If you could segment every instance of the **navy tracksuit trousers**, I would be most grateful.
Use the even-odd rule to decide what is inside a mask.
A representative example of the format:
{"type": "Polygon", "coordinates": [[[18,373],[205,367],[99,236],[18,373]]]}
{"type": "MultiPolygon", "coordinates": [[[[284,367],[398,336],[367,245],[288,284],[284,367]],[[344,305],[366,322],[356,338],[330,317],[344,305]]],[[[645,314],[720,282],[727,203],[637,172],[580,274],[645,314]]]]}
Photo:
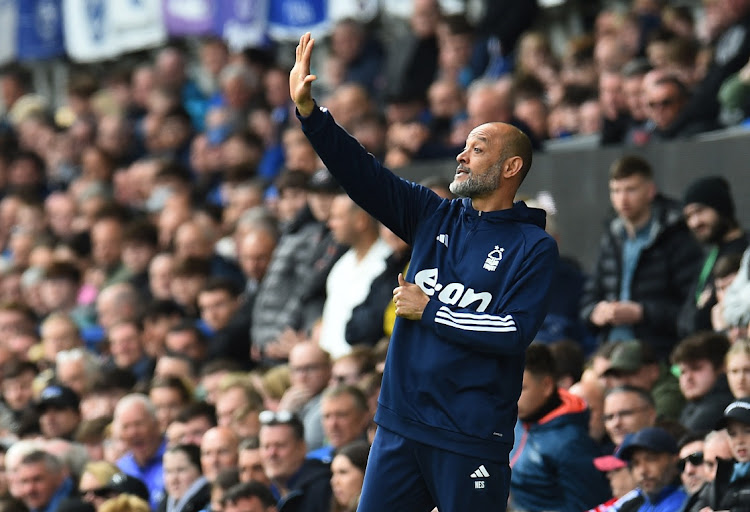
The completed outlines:
{"type": "Polygon", "coordinates": [[[508,465],[485,459],[462,455],[407,439],[379,426],[371,449],[361,497],[357,512],[430,512],[436,505],[440,512],[502,512],[506,510],[510,481],[510,469],[508,465]]]}

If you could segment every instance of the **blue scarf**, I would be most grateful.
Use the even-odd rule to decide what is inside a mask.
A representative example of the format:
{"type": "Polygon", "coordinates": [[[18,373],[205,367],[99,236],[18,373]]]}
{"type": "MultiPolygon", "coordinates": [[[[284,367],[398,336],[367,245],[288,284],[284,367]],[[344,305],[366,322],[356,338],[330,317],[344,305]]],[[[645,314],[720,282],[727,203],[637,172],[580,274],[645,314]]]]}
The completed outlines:
{"type": "Polygon", "coordinates": [[[748,462],[736,462],[733,468],[733,472],[730,479],[730,483],[742,478],[746,477],[750,472],[750,461],[748,462]]]}

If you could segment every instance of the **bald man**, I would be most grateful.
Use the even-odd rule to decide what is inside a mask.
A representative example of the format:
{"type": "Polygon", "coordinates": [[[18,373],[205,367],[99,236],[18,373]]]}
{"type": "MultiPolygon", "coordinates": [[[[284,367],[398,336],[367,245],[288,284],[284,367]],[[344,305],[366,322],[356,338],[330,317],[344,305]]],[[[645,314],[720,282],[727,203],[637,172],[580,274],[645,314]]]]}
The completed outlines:
{"type": "Polygon", "coordinates": [[[471,130],[464,149],[457,157],[458,166],[450,190],[461,198],[447,201],[425,187],[398,178],[366,152],[360,144],[337,125],[326,108],[319,108],[313,99],[310,63],[314,42],[309,33],[301,37],[290,79],[290,92],[304,131],[319,156],[352,200],[413,247],[409,271],[394,284],[394,300],[397,317],[390,344],[376,418],[379,427],[370,455],[358,511],[428,512],[436,506],[441,510],[504,511],[509,491],[509,458],[524,367],[524,354],[546,314],[548,288],[559,260],[555,241],[544,232],[545,213],[513,200],[531,165],[532,151],[530,140],[514,126],[496,122],[483,124],[471,130]]]}
{"type": "Polygon", "coordinates": [[[238,450],[239,440],[237,436],[231,428],[222,426],[217,426],[206,431],[202,438],[200,446],[201,452],[201,465],[203,474],[209,482],[213,483],[220,472],[225,469],[235,468],[238,463],[238,450]]]}

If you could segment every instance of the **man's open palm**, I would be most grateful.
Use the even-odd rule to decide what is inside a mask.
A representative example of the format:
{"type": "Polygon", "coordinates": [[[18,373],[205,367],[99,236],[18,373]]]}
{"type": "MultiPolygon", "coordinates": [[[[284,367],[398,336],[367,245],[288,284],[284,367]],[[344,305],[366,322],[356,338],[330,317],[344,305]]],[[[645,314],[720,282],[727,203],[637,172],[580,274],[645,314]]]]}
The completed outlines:
{"type": "Polygon", "coordinates": [[[310,66],[312,50],[314,45],[314,39],[311,38],[311,34],[307,32],[301,38],[296,50],[295,64],[290,73],[290,95],[296,106],[300,114],[305,117],[310,115],[314,107],[314,103],[311,90],[312,82],[318,78],[314,75],[310,75],[310,66]]]}

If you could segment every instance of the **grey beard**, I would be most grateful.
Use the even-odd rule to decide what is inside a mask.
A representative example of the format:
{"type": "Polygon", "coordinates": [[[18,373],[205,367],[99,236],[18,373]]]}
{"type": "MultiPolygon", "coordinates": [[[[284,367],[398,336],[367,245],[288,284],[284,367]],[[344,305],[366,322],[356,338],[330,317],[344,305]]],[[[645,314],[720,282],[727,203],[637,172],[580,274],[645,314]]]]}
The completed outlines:
{"type": "Polygon", "coordinates": [[[453,181],[448,188],[452,193],[458,196],[473,198],[489,195],[500,187],[501,167],[498,165],[494,166],[482,175],[475,175],[470,171],[469,178],[462,182],[453,181]]]}

